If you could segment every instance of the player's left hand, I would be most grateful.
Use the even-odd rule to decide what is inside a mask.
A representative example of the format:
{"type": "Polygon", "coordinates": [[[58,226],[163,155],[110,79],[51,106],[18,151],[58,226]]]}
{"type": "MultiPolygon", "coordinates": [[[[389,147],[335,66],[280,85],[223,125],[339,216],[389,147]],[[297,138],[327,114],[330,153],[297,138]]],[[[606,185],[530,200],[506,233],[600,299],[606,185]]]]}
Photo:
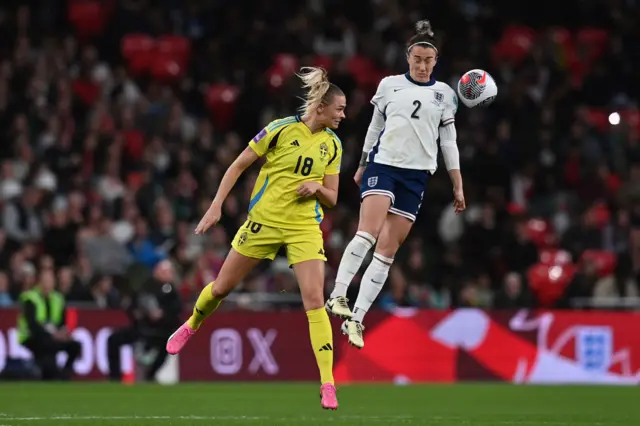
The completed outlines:
{"type": "Polygon", "coordinates": [[[210,227],[215,226],[221,217],[221,206],[214,202],[211,205],[197,226],[195,230],[195,234],[204,234],[210,227]]]}
{"type": "Polygon", "coordinates": [[[316,182],[306,182],[302,184],[297,188],[297,192],[300,196],[304,197],[307,197],[315,195],[321,187],[322,186],[320,183],[316,182]]]}
{"type": "Polygon", "coordinates": [[[466,209],[466,204],[465,202],[464,193],[462,189],[458,189],[454,190],[454,200],[453,204],[455,211],[455,213],[460,213],[466,209]]]}

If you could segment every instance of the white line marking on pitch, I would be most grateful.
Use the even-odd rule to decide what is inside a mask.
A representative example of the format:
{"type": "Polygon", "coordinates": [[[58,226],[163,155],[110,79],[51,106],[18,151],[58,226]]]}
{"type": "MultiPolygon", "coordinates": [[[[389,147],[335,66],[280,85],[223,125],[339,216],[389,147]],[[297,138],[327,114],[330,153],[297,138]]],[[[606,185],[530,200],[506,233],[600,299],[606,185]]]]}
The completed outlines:
{"type": "Polygon", "coordinates": [[[55,415],[53,416],[11,416],[0,413],[0,417],[3,421],[26,422],[53,421],[71,421],[94,420],[126,421],[129,420],[215,420],[244,421],[254,421],[275,420],[290,421],[294,420],[299,421],[307,421],[320,420],[330,422],[336,420],[365,420],[373,422],[380,422],[398,420],[411,420],[411,417],[401,416],[391,416],[387,417],[377,416],[339,416],[339,418],[323,417],[306,417],[276,418],[268,416],[198,416],[194,415],[184,416],[89,416],[55,415]]]}

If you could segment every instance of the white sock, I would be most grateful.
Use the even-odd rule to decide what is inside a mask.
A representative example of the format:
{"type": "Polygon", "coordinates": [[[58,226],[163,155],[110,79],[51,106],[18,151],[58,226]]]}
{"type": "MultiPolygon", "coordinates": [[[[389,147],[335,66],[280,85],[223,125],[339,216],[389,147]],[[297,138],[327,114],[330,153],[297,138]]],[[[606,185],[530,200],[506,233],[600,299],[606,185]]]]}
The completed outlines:
{"type": "Polygon", "coordinates": [[[362,323],[365,315],[375,301],[383,287],[388,275],[390,267],[394,259],[385,257],[377,253],[374,253],[372,262],[365,271],[360,287],[357,299],[354,308],[354,314],[352,319],[362,323]]]}
{"type": "Polygon", "coordinates": [[[337,272],[336,281],[334,289],[330,296],[332,298],[340,296],[346,296],[348,288],[353,278],[359,270],[365,257],[369,251],[375,244],[376,238],[366,232],[358,231],[354,237],[346,247],[337,272]]]}

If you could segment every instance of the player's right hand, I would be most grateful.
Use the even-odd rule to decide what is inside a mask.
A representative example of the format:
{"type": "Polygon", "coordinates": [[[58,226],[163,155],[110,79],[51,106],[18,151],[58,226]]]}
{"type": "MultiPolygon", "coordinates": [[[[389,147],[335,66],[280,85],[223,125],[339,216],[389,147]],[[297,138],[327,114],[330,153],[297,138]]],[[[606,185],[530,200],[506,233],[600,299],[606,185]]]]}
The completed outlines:
{"type": "Polygon", "coordinates": [[[367,167],[359,167],[356,172],[354,176],[354,182],[359,186],[361,183],[364,172],[366,168],[367,167]]]}
{"type": "Polygon", "coordinates": [[[466,209],[466,204],[463,191],[462,189],[456,190],[458,189],[454,190],[454,200],[453,204],[455,211],[455,213],[460,213],[466,209]]]}
{"type": "Polygon", "coordinates": [[[217,224],[221,217],[221,207],[213,202],[195,229],[194,234],[202,234],[206,232],[209,228],[217,224]]]}

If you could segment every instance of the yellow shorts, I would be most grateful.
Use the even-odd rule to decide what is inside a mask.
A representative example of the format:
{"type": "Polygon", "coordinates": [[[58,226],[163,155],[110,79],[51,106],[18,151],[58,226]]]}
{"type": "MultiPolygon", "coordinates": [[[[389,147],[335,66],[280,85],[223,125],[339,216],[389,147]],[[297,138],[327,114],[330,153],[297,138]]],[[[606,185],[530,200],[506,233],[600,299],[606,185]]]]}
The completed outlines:
{"type": "Polygon", "coordinates": [[[292,265],[309,260],[319,260],[326,261],[322,232],[319,227],[301,230],[287,230],[271,227],[247,220],[243,226],[237,232],[231,246],[239,253],[247,257],[273,260],[281,247],[285,246],[289,265],[292,265]]]}

